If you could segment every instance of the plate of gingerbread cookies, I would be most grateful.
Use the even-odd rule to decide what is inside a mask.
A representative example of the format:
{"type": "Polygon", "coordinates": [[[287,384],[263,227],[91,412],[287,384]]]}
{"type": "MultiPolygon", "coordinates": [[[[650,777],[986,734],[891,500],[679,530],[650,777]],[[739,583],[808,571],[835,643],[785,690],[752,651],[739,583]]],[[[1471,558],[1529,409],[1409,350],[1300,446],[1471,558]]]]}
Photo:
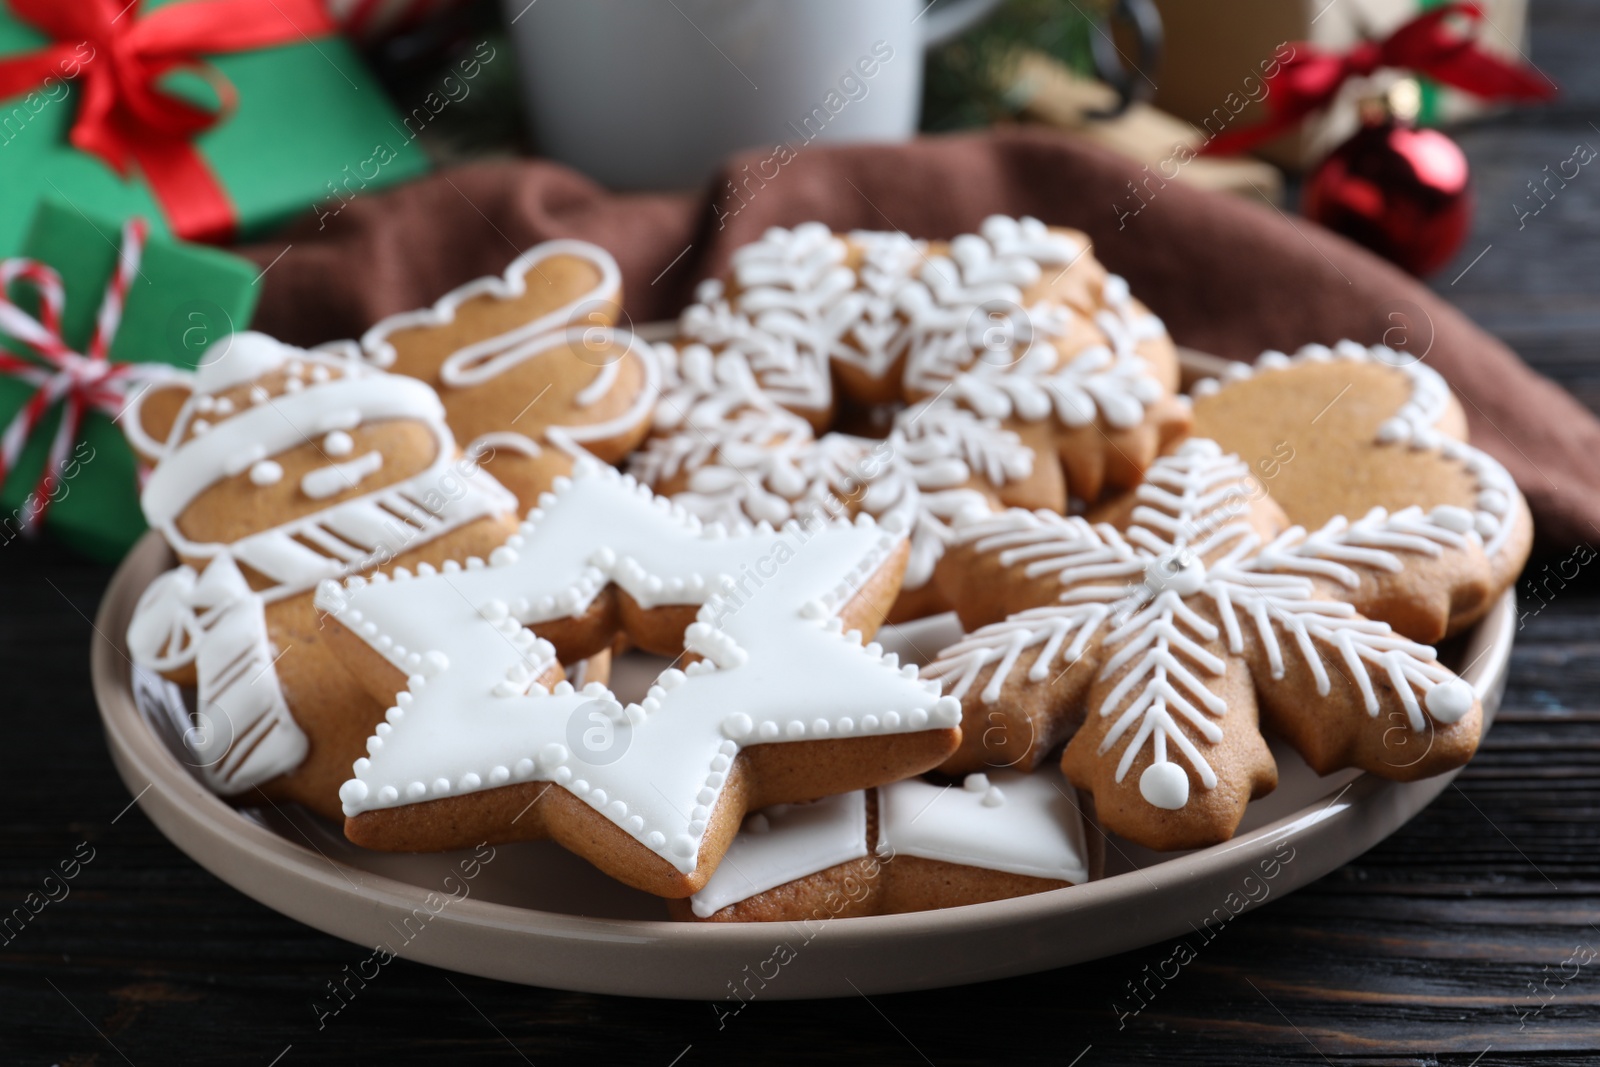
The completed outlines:
{"type": "Polygon", "coordinates": [[[218,341],[199,366],[139,395],[120,423],[151,468],[140,497],[152,529],[116,575],[97,620],[93,675],[114,761],[151,819],[197,862],[275,910],[374,950],[507,981],[627,995],[745,1000],[905,990],[1005,977],[1094,958],[1203,928],[1313,880],[1381,840],[1433,799],[1472,756],[1499,700],[1514,630],[1511,585],[1532,543],[1527,507],[1503,467],[1466,443],[1462,410],[1437,372],[1403,353],[1341,341],[1234,365],[1177,350],[1158,317],[1097,261],[1082,233],[994,217],[951,242],[799,225],[747,245],[674,323],[624,329],[619,271],[604,249],[560,240],[353,340],[306,351],[248,332],[218,341]]]}

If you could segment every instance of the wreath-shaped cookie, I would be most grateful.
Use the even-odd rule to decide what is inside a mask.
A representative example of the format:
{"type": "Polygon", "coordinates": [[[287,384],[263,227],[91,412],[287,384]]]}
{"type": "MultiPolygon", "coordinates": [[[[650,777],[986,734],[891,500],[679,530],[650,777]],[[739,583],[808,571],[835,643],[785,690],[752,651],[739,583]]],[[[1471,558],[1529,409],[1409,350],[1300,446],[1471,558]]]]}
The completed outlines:
{"type": "Polygon", "coordinates": [[[1175,352],[1160,322],[1095,261],[1082,234],[1045,227],[1036,220],[993,217],[976,233],[933,244],[890,233],[833,234],[818,223],[774,230],[735,253],[728,281],[709,280],[680,320],[681,340],[658,349],[665,383],[652,438],[631,464],[640,478],[710,520],[779,521],[827,506],[882,515],[895,508],[911,514],[917,530],[912,564],[895,617],[909,618],[946,607],[931,579],[955,516],[1010,505],[1066,510],[1068,495],[1093,501],[1106,489],[1132,486],[1163,445],[1184,431],[1188,415],[1171,394],[1177,378],[1175,352]],[[860,436],[840,431],[853,423],[871,431],[860,436]]]}
{"type": "Polygon", "coordinates": [[[1194,847],[1230,838],[1249,800],[1273,788],[1277,773],[1258,726],[1284,735],[1319,774],[1351,765],[1398,780],[1430,776],[1466,762],[1477,746],[1482,714],[1474,692],[1414,637],[1437,638],[1481,614],[1517,572],[1529,545],[1525,505],[1495,461],[1439,431],[1452,409],[1441,379],[1391,351],[1348,345],[1265,356],[1258,367],[1197,391],[1197,425],[1261,451],[1253,466],[1209,439],[1193,439],[1153,465],[1141,487],[1100,514],[1101,522],[1018,510],[964,524],[951,551],[954,600],[970,633],[926,669],[964,702],[964,744],[942,770],[955,773],[995,765],[1035,766],[1064,739],[1063,770],[1093,796],[1102,823],[1157,849],[1194,847]],[[1332,516],[1312,530],[1292,525],[1262,485],[1285,492],[1303,515],[1318,501],[1318,486],[1361,517],[1332,516]],[[1247,404],[1226,403],[1247,383],[1260,383],[1247,404]],[[1397,459],[1407,479],[1393,487],[1384,476],[1397,459]],[[1327,405],[1347,402],[1350,415],[1329,420],[1327,405]],[[1388,511],[1409,493],[1426,503],[1388,511]]]}

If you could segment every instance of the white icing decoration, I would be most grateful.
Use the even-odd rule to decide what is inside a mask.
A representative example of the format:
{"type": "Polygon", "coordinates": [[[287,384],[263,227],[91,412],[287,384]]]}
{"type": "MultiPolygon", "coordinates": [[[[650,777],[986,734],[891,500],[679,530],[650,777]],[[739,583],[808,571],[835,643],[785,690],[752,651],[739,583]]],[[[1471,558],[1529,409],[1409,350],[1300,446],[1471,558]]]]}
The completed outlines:
{"type": "Polygon", "coordinates": [[[404,330],[445,326],[454,322],[459,306],[475,299],[514,300],[526,294],[527,276],[537,271],[541,263],[556,257],[571,257],[587,261],[600,276],[593,288],[557,308],[510,331],[476,342],[452,354],[453,374],[468,377],[456,382],[441,376],[448,384],[478,383],[505,368],[496,361],[522,343],[570,327],[582,329],[571,321],[574,312],[588,305],[619,304],[622,278],[613,256],[596,245],[574,240],[555,240],[536,245],[513,260],[501,275],[476,279],[445,294],[430,307],[391,315],[370,327],[360,338],[360,349],[375,366],[391,367],[398,356],[389,338],[404,330]]]}
{"type": "MultiPolygon", "coordinates": [[[[911,779],[878,788],[880,855],[904,854],[967,866],[1081,884],[1090,880],[1085,835],[1075,791],[1056,768],[1043,768],[1031,775],[1009,770],[970,775],[959,789],[911,779]]],[[[866,811],[868,789],[808,804],[779,806],[749,817],[705,887],[691,898],[692,911],[701,919],[756,895],[868,854],[866,811]]]]}
{"type": "Polygon", "coordinates": [[[254,463],[250,469],[249,477],[252,484],[263,487],[275,484],[281,480],[284,472],[280,464],[272,460],[261,460],[254,463]]]}
{"type": "Polygon", "coordinates": [[[334,430],[326,435],[322,444],[323,451],[331,457],[337,458],[348,455],[354,450],[354,442],[350,435],[343,430],[334,430]]]}
{"type": "Polygon", "coordinates": [[[146,484],[140,499],[148,520],[156,527],[168,527],[198,494],[225,477],[238,455],[272,456],[303,444],[314,431],[319,415],[331,409],[356,409],[365,420],[416,419],[442,430],[445,413],[433,391],[420,381],[391,375],[349,376],[295,393],[278,396],[217,423],[203,440],[184,441],[182,435],[193,400],[180,413],[173,440],[183,441],[162,459],[146,484]]]}
{"type": "MultiPolygon", "coordinates": [[[[225,553],[271,580],[271,586],[258,592],[269,603],[311,588],[320,580],[362,571],[408,547],[423,544],[476,519],[513,510],[516,500],[476,465],[454,459],[455,445],[437,395],[420,381],[376,372],[328,353],[307,351],[251,334],[248,351],[252,364],[266,374],[292,364],[338,371],[328,381],[266,399],[217,423],[203,440],[185,440],[185,429],[207,394],[196,392],[179,412],[161,460],[144,487],[140,500],[147,518],[179,555],[189,559],[211,559],[225,553]],[[426,425],[437,447],[430,466],[410,478],[228,544],[192,542],[178,527],[178,515],[209,486],[257,466],[321,433],[345,432],[363,423],[386,419],[416,420],[426,425]]],[[[348,487],[349,481],[313,471],[307,475],[313,489],[330,496],[348,487]]],[[[363,457],[353,462],[371,467],[374,459],[363,457]]]]}
{"type": "Polygon", "coordinates": [[[675,500],[706,521],[776,523],[829,506],[869,485],[859,508],[912,527],[912,550],[903,589],[926,586],[949,538],[949,522],[991,509],[985,494],[964,486],[975,478],[997,488],[1031,475],[1033,452],[997,423],[1002,418],[1042,419],[1051,415],[1070,427],[1102,419],[1116,428],[1137,425],[1164,392],[1136,348],[1147,339],[1166,336],[1161,321],[1135,307],[1121,278],[1107,280],[1095,325],[1108,343],[1064,355],[1045,342],[1002,353],[999,366],[977,361],[985,339],[969,336],[985,301],[1014,306],[1023,338],[1063,337],[1077,312],[1050,301],[1022,311],[1022,289],[1072,264],[1086,249],[1070,236],[1054,233],[1037,220],[994,217],[951,245],[950,256],[928,257],[925,244],[895,233],[854,232],[848,239],[860,249],[860,270],[847,268],[848,245],[818,222],[769,232],[733,256],[731,298],[720,282],[707,281],[679,324],[690,345],[656,347],[663,388],[655,416],[656,435],[631,460],[630,470],[653,487],[687,474],[689,485],[675,500]],[[908,386],[936,397],[901,413],[886,443],[829,434],[816,441],[808,423],[787,410],[822,412],[834,403],[828,364],[834,359],[880,379],[904,359],[908,386]]]}
{"type": "Polygon", "coordinates": [[[845,266],[846,246],[824,224],[812,222],[791,229],[770,228],[760,240],[736,250],[731,263],[732,280],[741,288],[736,307],[727,300],[720,282],[710,281],[700,287],[699,302],[684,311],[679,326],[687,337],[733,351],[744,359],[763,390],[775,401],[789,408],[820,411],[832,405],[829,365],[831,358],[852,359],[856,353],[842,340],[858,316],[861,299],[857,293],[855,272],[845,266]]]}
{"type": "Polygon", "coordinates": [[[1072,787],[1055,767],[1046,767],[1030,774],[1009,770],[990,771],[988,784],[981,790],[940,786],[915,778],[879,787],[879,851],[887,854],[912,856],[1021,875],[1082,884],[1090,879],[1083,823],[1072,787]]]}
{"type": "Polygon", "coordinates": [[[566,239],[544,242],[517,256],[501,275],[479,278],[447,293],[429,307],[392,315],[369,327],[356,345],[342,341],[329,348],[358,351],[376,367],[392,367],[398,355],[389,338],[404,330],[445,326],[453,322],[461,305],[476,299],[515,300],[526,293],[527,278],[549,259],[568,256],[588,262],[599,276],[592,289],[515,328],[464,346],[444,360],[438,374],[443,387],[467,389],[488,383],[507,370],[547,353],[564,351],[570,346],[615,346],[617,351],[596,366],[596,377],[574,398],[579,407],[593,406],[611,391],[619,376],[622,362],[631,358],[641,364],[642,378],[637,395],[626,410],[600,423],[548,427],[546,437],[569,452],[582,453],[581,444],[612,439],[647,421],[660,389],[659,371],[650,346],[638,341],[630,332],[603,323],[585,321],[585,310],[621,305],[621,274],[615,260],[606,250],[590,243],[566,239]]]}
{"type": "MultiPolygon", "coordinates": [[[[221,338],[208,347],[198,362],[194,377],[194,387],[203,396],[219,393],[255,380],[280,368],[285,361],[283,345],[268,335],[253,331],[245,331],[221,338]]],[[[202,410],[213,410],[214,402],[208,402],[202,410]]]]}
{"type": "Polygon", "coordinates": [[[453,794],[475,791],[463,778],[544,753],[530,777],[564,785],[684,873],[695,871],[701,839],[739,745],[724,728],[731,707],[750,717],[758,742],[841,735],[846,717],[867,733],[895,734],[958,724],[960,706],[842,629],[836,614],[883,563],[898,542],[869,521],[729,534],[707,526],[607,466],[581,460],[571,481],[562,477],[522,527],[520,548],[498,550],[487,567],[415,577],[396,571],[395,581],[319,586],[317,606],[339,618],[360,611],[359,636],[411,677],[406,717],[387,735],[369,740],[371,754],[342,792],[347,815],[394,806],[417,784],[443,779],[453,794]],[[518,696],[495,693],[500,680],[538,676],[554,651],[522,626],[579,614],[612,582],[645,607],[702,603],[697,621],[685,631],[685,647],[705,658],[662,675],[647,704],[622,710],[602,687],[518,696]],[[598,700],[629,722],[629,743],[620,756],[569,750],[568,718],[598,700]],[[439,650],[450,665],[427,679],[410,669],[401,648],[439,650]],[[480,607],[496,600],[509,604],[510,617],[493,624],[480,607]],[[597,801],[599,792],[626,805],[627,819],[597,801]],[[800,609],[822,604],[821,617],[800,609]]]}
{"type": "Polygon", "coordinates": [[[268,637],[263,600],[252,592],[237,568],[226,555],[215,558],[198,578],[191,567],[181,566],[158,577],[140,597],[128,633],[128,645],[137,664],[166,672],[193,663],[198,677],[197,722],[183,736],[204,783],[221,795],[237,795],[295,768],[304,758],[310,744],[285,703],[275,667],[275,652],[268,637]]]}
{"type": "Polygon", "coordinates": [[[975,477],[998,487],[1030,476],[1034,455],[1013,432],[954,405],[926,402],[901,411],[887,440],[877,441],[833,433],[816,440],[806,422],[762,397],[735,364],[723,364],[736,386],[718,391],[708,350],[693,345],[679,361],[666,352],[666,381],[683,391],[668,394],[658,412],[658,422],[688,422],[688,431],[654,438],[632,458],[630,470],[653,487],[688,471],[690,485],[673,499],[704,521],[738,525],[747,522],[781,523],[791,518],[840,513],[844,501],[860,495],[859,507],[883,521],[893,521],[913,527],[912,549],[903,588],[918,589],[927,583],[948,539],[948,522],[957,515],[990,510],[983,494],[962,487],[975,477]],[[706,392],[699,401],[684,398],[691,380],[706,392]],[[681,420],[664,414],[678,411],[681,420]]]}
{"type": "Polygon", "coordinates": [[[1429,714],[1442,723],[1450,724],[1458,721],[1470,712],[1475,701],[1475,695],[1471,687],[1461,679],[1454,679],[1435,687],[1427,693],[1426,704],[1429,714]]]}
{"type": "Polygon", "coordinates": [[[977,369],[954,375],[951,395],[987,417],[1038,421],[1051,415],[1065,427],[1087,426],[1098,418],[1117,428],[1129,428],[1142,422],[1147,407],[1164,395],[1161,385],[1151,376],[1148,362],[1130,350],[1116,353],[1104,346],[1093,346],[1076,353],[1058,370],[1035,373],[1030,364],[1056,361],[1053,351],[1042,361],[1029,356],[1023,364],[997,373],[980,364],[977,369]]]}
{"type": "MultiPolygon", "coordinates": [[[[194,392],[181,410],[141,499],[148,518],[182,557],[207,561],[201,574],[184,565],[156,579],[141,598],[128,628],[128,642],[136,664],[169,672],[193,664],[199,677],[199,721],[187,738],[205,782],[217,792],[233,795],[292,770],[303,760],[309,743],[284,700],[266,627],[266,606],[314,587],[318,580],[359,572],[487,515],[504,514],[515,508],[514,498],[484,473],[454,459],[455,446],[436,396],[423,383],[374,372],[327,354],[308,353],[256,334],[238,335],[222,360],[195,377],[195,385],[234,389],[257,376],[296,369],[314,384],[274,398],[255,385],[250,406],[240,411],[205,392],[194,392]],[[367,419],[413,419],[427,426],[438,448],[429,468],[401,482],[226,544],[192,542],[178,530],[178,517],[210,485],[248,470],[253,484],[265,486],[282,480],[282,464],[268,457],[299,446],[318,433],[340,434],[367,419]],[[185,428],[203,409],[219,419],[201,442],[185,440],[185,428]],[[238,569],[241,563],[268,581],[267,587],[253,591],[238,569]]],[[[370,474],[382,457],[376,451],[357,461],[352,477],[370,474]]],[[[305,476],[311,496],[327,495],[316,477],[329,468],[305,476]]]]}
{"type": "Polygon", "coordinates": [[[1172,762],[1157,762],[1149,765],[1140,776],[1139,784],[1141,795],[1152,806],[1166,810],[1179,810],[1186,806],[1189,794],[1189,778],[1181,767],[1172,762]]]}
{"type": "Polygon", "coordinates": [[[1104,285],[1104,304],[1093,318],[1109,347],[1074,354],[1057,370],[1058,355],[1048,342],[1065,335],[1078,312],[1050,301],[1023,308],[1023,289],[1066,267],[1086,251],[1073,237],[1052,232],[1037,220],[994,216],[984,221],[980,233],[956,237],[947,256],[928,257],[925,244],[896,233],[854,232],[849,239],[863,249],[859,273],[846,266],[847,244],[818,222],[771,230],[734,254],[731,272],[738,294],[730,299],[720,281],[707,281],[679,321],[684,335],[742,361],[748,377],[774,402],[793,410],[822,411],[833,405],[829,361],[838,360],[880,380],[905,357],[905,384],[922,394],[938,394],[960,380],[957,397],[988,415],[1038,420],[1053,410],[1068,425],[1081,425],[1101,414],[1114,426],[1135,425],[1162,391],[1136,350],[1143,341],[1166,336],[1161,320],[1134,307],[1125,282],[1114,276],[1104,285]],[[1007,335],[995,345],[988,311],[999,309],[1008,317],[1007,335]],[[1012,376],[1032,384],[1000,383],[1012,376]]]}
{"type": "Polygon", "coordinates": [[[1177,749],[1202,787],[1213,788],[1218,781],[1200,746],[1223,739],[1217,722],[1227,706],[1205,681],[1223,677],[1228,665],[1212,648],[1242,655],[1245,627],[1252,627],[1275,678],[1283,678],[1291,655],[1313,676],[1319,696],[1329,696],[1332,684],[1318,642],[1336,656],[1343,674],[1357,686],[1369,716],[1383,710],[1372,674],[1383,677],[1413,731],[1425,729],[1424,708],[1440,723],[1456,722],[1472,708],[1472,691],[1437,660],[1433,649],[1398,636],[1386,624],[1362,618],[1345,602],[1321,599],[1310,576],[1342,580],[1348,562],[1382,567],[1395,551],[1430,552],[1457,535],[1445,530],[1411,533],[1421,511],[1371,516],[1357,524],[1330,523],[1326,533],[1361,527],[1363,533],[1349,541],[1321,540],[1295,527],[1264,547],[1248,521],[1249,468],[1210,441],[1192,440],[1151,467],[1137,492],[1127,531],[1044,512],[1012,511],[964,525],[958,535],[1030,580],[1051,577],[1063,587],[1059,605],[1031,609],[977,631],[946,649],[923,673],[964,699],[986,669],[993,669],[978,699],[995,703],[1026,650],[1038,649],[1027,678],[1036,684],[1062,673],[1098,640],[1102,680],[1131,666],[1094,711],[1114,721],[1099,746],[1104,756],[1126,739],[1114,777],[1120,782],[1148,742],[1153,761],[1140,780],[1141,795],[1158,807],[1180,807],[1189,794],[1171,771],[1155,771],[1177,749]],[[1189,601],[1208,601],[1222,625],[1218,628],[1189,601]]]}
{"type": "Polygon", "coordinates": [[[356,487],[360,481],[378,472],[383,466],[383,455],[375,450],[354,459],[313,469],[305,473],[301,480],[301,490],[305,495],[314,499],[324,499],[356,487]]]}
{"type": "Polygon", "coordinates": [[[1107,344],[1061,354],[1049,342],[1065,336],[1078,312],[1052,301],[1022,309],[1023,289],[1070,265],[1087,250],[1073,237],[1052,232],[1036,219],[986,219],[979,234],[956,238],[948,256],[928,257],[926,245],[896,233],[854,232],[847,239],[861,250],[859,271],[847,267],[848,245],[819,223],[772,230],[734,255],[731,297],[719,281],[707,281],[679,323],[690,343],[680,351],[658,345],[663,385],[655,419],[656,436],[631,461],[631,471],[654,487],[688,472],[691,484],[676,500],[707,521],[775,523],[808,513],[866,480],[871,488],[860,506],[877,516],[899,515],[913,527],[912,552],[903,588],[917,590],[928,582],[949,538],[949,521],[991,508],[983,494],[964,487],[975,476],[995,488],[1030,476],[1033,454],[997,420],[1054,418],[1071,427],[1102,419],[1115,428],[1137,425],[1164,391],[1137,350],[1146,340],[1166,336],[1160,320],[1136,308],[1121,278],[1108,279],[1094,323],[1107,344]],[[834,403],[828,363],[835,360],[880,379],[904,361],[906,385],[934,398],[901,413],[886,445],[829,434],[816,441],[807,422],[788,411],[822,412],[834,403]],[[999,351],[997,364],[978,358],[988,350],[984,307],[996,301],[1010,310],[1023,343],[999,351]],[[887,462],[874,455],[887,446],[887,462]]]}
{"type": "Polygon", "coordinates": [[[450,356],[441,367],[440,378],[447,387],[466,388],[484,384],[510,368],[548,353],[565,354],[572,346],[584,344],[586,335],[601,329],[609,342],[621,350],[597,367],[594,379],[573,398],[579,407],[591,407],[607,396],[620,376],[621,364],[626,359],[638,360],[643,376],[638,392],[629,407],[615,417],[596,423],[549,426],[545,432],[549,439],[575,455],[582,452],[581,444],[612,439],[647,421],[658,397],[659,368],[652,348],[627,332],[609,327],[577,327],[538,336],[485,359],[478,345],[465,348],[450,356]]]}

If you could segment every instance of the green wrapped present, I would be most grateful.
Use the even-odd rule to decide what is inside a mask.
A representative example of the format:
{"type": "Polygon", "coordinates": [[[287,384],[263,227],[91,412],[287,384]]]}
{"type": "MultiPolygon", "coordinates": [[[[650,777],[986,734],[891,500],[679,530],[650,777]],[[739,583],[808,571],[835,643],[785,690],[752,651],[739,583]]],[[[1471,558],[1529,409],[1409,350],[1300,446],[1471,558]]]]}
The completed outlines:
{"type": "Polygon", "coordinates": [[[139,467],[116,421],[129,398],[173,375],[172,366],[192,369],[212,341],[248,326],[258,295],[255,266],[226,252],[147,234],[143,220],[120,223],[87,215],[48,199],[39,206],[26,236],[24,257],[0,260],[0,545],[44,525],[62,542],[103,561],[118,560],[146,528],[139,504],[139,467]]]}
{"type": "Polygon", "coordinates": [[[319,0],[0,0],[0,255],[16,254],[29,214],[41,196],[52,196],[100,217],[148,217],[154,231],[212,244],[259,234],[322,203],[408,179],[428,169],[425,154],[403,130],[399,115],[350,46],[338,36],[319,0]]]}

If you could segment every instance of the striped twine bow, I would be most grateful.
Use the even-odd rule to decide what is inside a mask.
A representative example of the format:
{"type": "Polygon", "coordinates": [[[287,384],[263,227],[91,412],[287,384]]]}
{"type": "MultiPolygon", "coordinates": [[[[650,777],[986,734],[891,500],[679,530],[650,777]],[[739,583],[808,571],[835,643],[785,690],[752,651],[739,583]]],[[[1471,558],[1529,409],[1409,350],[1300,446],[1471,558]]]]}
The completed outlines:
{"type": "Polygon", "coordinates": [[[23,258],[0,259],[0,334],[21,343],[29,351],[26,357],[0,349],[0,373],[34,385],[35,391],[0,434],[0,486],[14,469],[25,444],[52,407],[62,402],[61,418],[35,491],[37,508],[23,510],[23,529],[32,530],[34,520],[42,520],[86,411],[99,411],[115,419],[122,412],[129,383],[169,376],[170,368],[160,364],[111,363],[108,354],[120,324],[131,279],[137,274],[148,227],[144,219],[132,219],[124,226],[116,269],[104,295],[86,354],[76,353],[61,337],[60,326],[65,292],[59,273],[47,264],[23,258]],[[28,282],[39,295],[39,318],[33,317],[11,301],[12,284],[28,282]]]}

